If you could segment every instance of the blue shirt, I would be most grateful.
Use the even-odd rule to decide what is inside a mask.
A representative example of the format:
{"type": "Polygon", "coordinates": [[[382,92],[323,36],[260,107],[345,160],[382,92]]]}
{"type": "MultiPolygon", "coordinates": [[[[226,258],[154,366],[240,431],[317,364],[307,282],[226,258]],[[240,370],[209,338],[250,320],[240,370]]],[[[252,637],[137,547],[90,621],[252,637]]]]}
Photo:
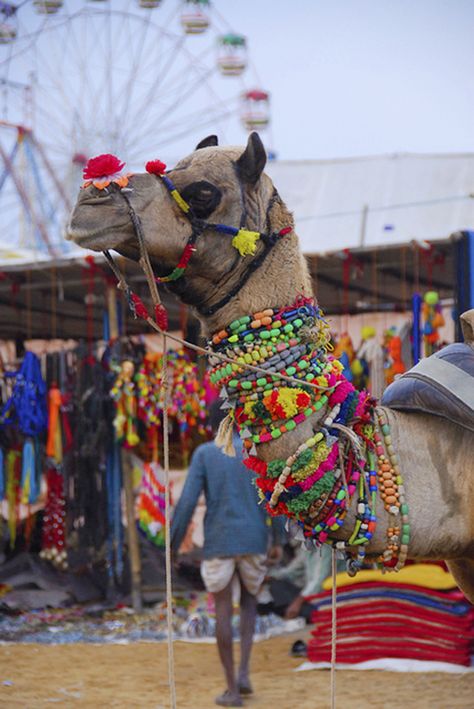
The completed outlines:
{"type": "Polygon", "coordinates": [[[173,516],[171,528],[171,547],[178,552],[200,495],[204,491],[206,502],[206,512],[204,520],[204,539],[203,556],[207,559],[217,557],[230,557],[240,555],[266,553],[268,549],[270,533],[273,532],[274,544],[283,544],[285,537],[283,518],[269,518],[263,506],[259,505],[257,491],[253,484],[254,474],[243,465],[241,449],[242,443],[238,437],[234,437],[234,444],[237,454],[235,458],[227,456],[212,441],[197,448],[193,455],[184,487],[173,516]]]}

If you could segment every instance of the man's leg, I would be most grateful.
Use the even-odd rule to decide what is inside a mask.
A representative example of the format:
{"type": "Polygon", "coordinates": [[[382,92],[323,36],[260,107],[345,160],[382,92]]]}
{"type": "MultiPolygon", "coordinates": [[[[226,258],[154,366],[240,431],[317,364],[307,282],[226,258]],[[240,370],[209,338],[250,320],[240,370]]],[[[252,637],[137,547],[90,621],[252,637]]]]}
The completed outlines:
{"type": "Polygon", "coordinates": [[[250,682],[249,671],[249,665],[255,627],[257,604],[257,597],[249,593],[241,581],[240,620],[240,641],[241,653],[238,677],[238,688],[242,694],[250,694],[253,690],[250,682]]]}
{"type": "Polygon", "coordinates": [[[227,684],[227,690],[222,696],[216,699],[216,703],[225,706],[243,706],[238,690],[234,671],[233,652],[232,629],[232,616],[233,612],[232,601],[232,579],[229,584],[222,590],[218,592],[214,592],[214,596],[216,617],[216,638],[220,658],[224,671],[227,684]]]}

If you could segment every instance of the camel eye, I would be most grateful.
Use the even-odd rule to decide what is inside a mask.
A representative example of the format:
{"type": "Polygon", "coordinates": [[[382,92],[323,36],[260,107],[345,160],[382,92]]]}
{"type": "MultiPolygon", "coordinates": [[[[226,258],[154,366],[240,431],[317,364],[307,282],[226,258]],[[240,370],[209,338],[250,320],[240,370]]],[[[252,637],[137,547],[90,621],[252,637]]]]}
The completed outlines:
{"type": "Polygon", "coordinates": [[[188,185],[181,190],[181,194],[183,198],[190,206],[195,216],[202,219],[209,217],[219,204],[221,200],[222,194],[220,190],[214,185],[206,181],[198,181],[188,185]]]}

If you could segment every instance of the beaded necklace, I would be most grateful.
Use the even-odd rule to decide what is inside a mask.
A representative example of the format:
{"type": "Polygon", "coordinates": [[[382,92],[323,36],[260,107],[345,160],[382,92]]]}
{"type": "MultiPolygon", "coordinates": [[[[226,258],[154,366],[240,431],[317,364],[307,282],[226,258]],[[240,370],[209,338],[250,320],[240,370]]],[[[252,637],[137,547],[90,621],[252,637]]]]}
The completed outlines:
{"type": "Polygon", "coordinates": [[[229,409],[227,421],[220,430],[220,443],[231,431],[230,423],[236,422],[246,455],[244,463],[257,474],[256,484],[260,497],[271,515],[283,514],[296,521],[306,538],[314,540],[315,544],[332,543],[338,550],[350,552],[357,548],[356,559],[351,562],[353,574],[363,564],[365,547],[373,536],[377,521],[375,510],[379,484],[387,512],[396,518],[402,511],[403,535],[398,525],[389,526],[387,548],[379,561],[388,568],[400,568],[406,559],[409,537],[408,510],[403,500],[403,484],[389,439],[388,422],[379,423],[385,442],[385,449],[376,427],[373,401],[365,391],[359,392],[344,377],[341,364],[331,356],[329,326],[314,300],[300,297],[294,305],[280,310],[269,309],[239,318],[212,337],[210,344],[214,351],[234,360],[233,364],[212,360],[211,381],[220,386],[225,408],[229,409]],[[266,462],[257,456],[257,445],[278,439],[324,407],[328,408],[317,431],[287,458],[266,462]],[[333,536],[343,525],[352,500],[357,502],[354,527],[347,541],[335,540],[333,536]],[[267,376],[245,369],[248,363],[269,371],[267,376]],[[276,377],[277,373],[299,380],[287,383],[276,377]]]}

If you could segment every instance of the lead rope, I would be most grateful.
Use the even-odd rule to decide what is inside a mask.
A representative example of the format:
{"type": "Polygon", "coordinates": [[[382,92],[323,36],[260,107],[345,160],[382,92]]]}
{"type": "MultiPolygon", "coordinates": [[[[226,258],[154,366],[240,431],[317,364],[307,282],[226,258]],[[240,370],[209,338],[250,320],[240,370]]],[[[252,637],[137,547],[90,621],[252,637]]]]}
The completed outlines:
{"type": "MultiPolygon", "coordinates": [[[[167,334],[156,325],[151,317],[147,317],[149,324],[153,324],[155,330],[161,333],[163,337],[163,374],[162,378],[164,394],[163,415],[163,448],[165,483],[165,560],[166,582],[166,605],[168,665],[168,679],[171,709],[176,709],[176,695],[173,632],[173,607],[171,553],[170,516],[171,511],[170,498],[169,434],[169,417],[168,413],[169,405],[170,386],[168,368],[168,349],[167,334]]],[[[161,303],[147,251],[144,247],[143,239],[139,238],[141,255],[140,264],[145,274],[149,288],[155,312],[161,303]]],[[[122,274],[115,264],[109,251],[103,252],[118,281],[119,288],[125,292],[127,300],[131,300],[132,294],[122,274]]],[[[141,237],[141,224],[134,221],[134,226],[137,232],[141,237]]]]}
{"type": "Polygon", "coordinates": [[[336,577],[337,573],[337,565],[336,550],[333,546],[332,551],[332,625],[331,648],[331,709],[335,709],[336,705],[336,654],[337,632],[337,628],[336,624],[337,620],[337,581],[336,577]]]}
{"type": "MultiPolygon", "coordinates": [[[[166,612],[168,640],[167,645],[168,653],[168,678],[171,709],[176,709],[176,693],[174,655],[173,624],[173,604],[172,581],[171,548],[170,519],[171,512],[170,497],[169,433],[169,412],[170,384],[168,366],[168,342],[166,333],[163,329],[163,373],[162,377],[164,394],[163,415],[163,449],[165,480],[165,560],[166,582],[166,612]]],[[[129,207],[129,212],[138,237],[140,252],[140,264],[145,275],[156,315],[161,306],[161,302],[149,257],[144,240],[141,221],[132,208],[127,196],[122,193],[129,207]]]]}
{"type": "Polygon", "coordinates": [[[163,332],[163,377],[164,399],[163,424],[163,446],[165,481],[165,558],[166,580],[166,609],[168,640],[168,674],[171,709],[176,709],[176,694],[174,660],[173,627],[172,588],[171,563],[170,511],[170,481],[169,458],[169,419],[168,414],[170,386],[168,367],[168,352],[167,335],[163,332]]]}

